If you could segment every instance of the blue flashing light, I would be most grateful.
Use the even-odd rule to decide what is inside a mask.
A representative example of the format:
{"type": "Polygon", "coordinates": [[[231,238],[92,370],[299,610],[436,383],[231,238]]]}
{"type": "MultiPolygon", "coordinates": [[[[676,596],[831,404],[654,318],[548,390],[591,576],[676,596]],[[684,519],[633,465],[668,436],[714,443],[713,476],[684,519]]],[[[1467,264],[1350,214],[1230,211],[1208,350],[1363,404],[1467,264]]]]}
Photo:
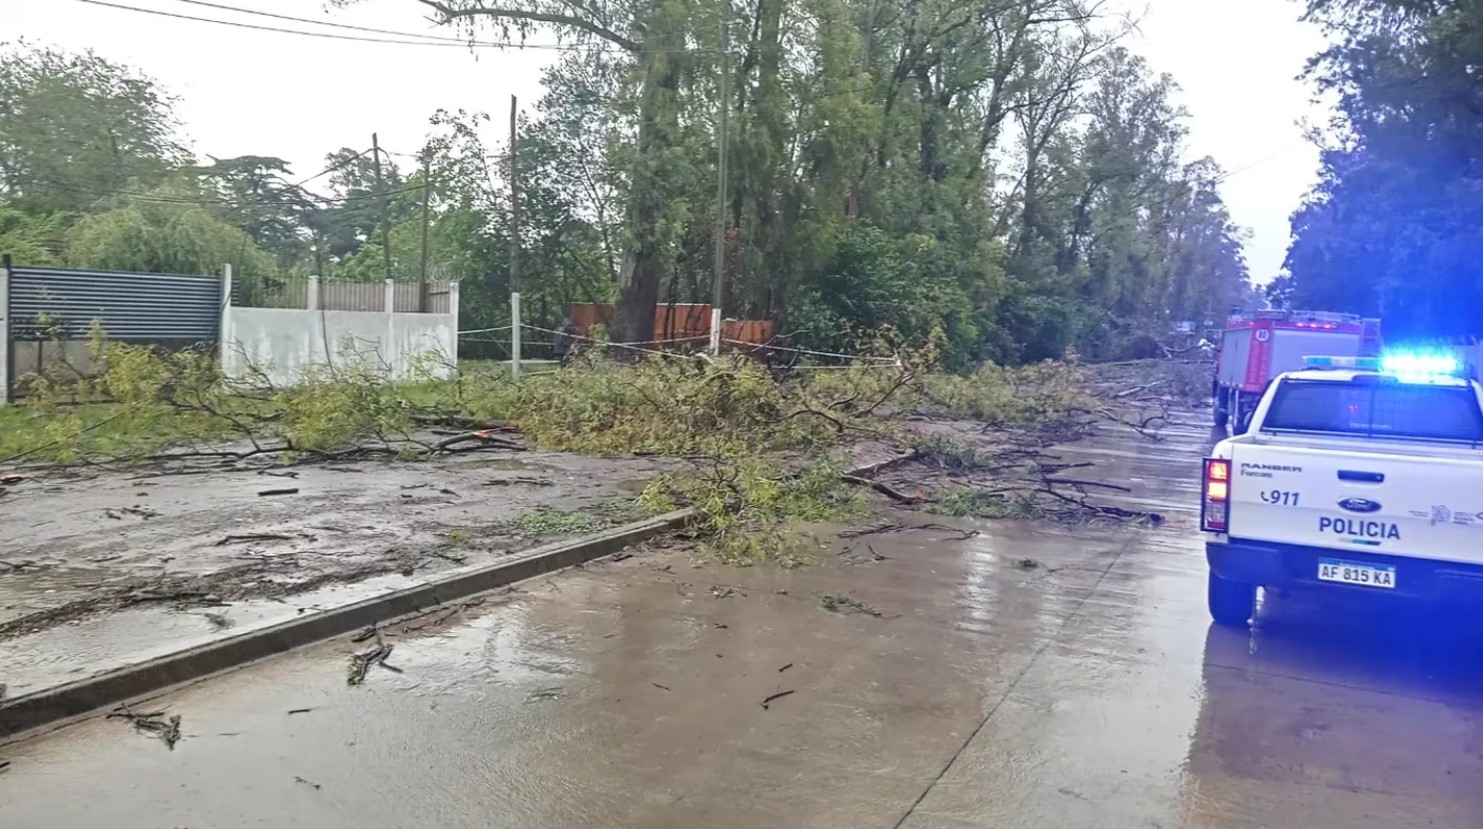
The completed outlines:
{"type": "Polygon", "coordinates": [[[1382,367],[1381,359],[1370,357],[1334,356],[1309,355],[1304,358],[1305,368],[1320,369],[1344,369],[1364,371],[1380,371],[1382,367]]]}
{"type": "Polygon", "coordinates": [[[1380,361],[1380,371],[1405,382],[1422,383],[1455,380],[1461,376],[1461,366],[1456,358],[1447,354],[1431,353],[1393,352],[1384,355],[1380,361]]]}

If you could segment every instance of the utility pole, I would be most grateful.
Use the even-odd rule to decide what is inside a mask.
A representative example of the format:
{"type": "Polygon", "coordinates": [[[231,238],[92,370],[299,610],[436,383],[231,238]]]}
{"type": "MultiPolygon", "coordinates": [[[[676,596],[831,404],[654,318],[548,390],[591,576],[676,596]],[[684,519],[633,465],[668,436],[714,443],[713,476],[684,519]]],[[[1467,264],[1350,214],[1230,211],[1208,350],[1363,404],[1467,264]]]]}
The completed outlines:
{"type": "Polygon", "coordinates": [[[430,215],[430,166],[431,154],[425,147],[423,155],[422,222],[419,298],[419,312],[426,313],[428,301],[428,278],[430,215]]]}
{"type": "Polygon", "coordinates": [[[512,378],[519,380],[521,368],[521,325],[520,302],[521,295],[519,259],[521,243],[520,230],[521,218],[517,161],[518,140],[517,125],[518,104],[516,96],[511,94],[509,152],[509,168],[512,220],[511,225],[509,258],[510,266],[511,334],[512,378]]]}
{"type": "Polygon", "coordinates": [[[722,311],[726,252],[726,214],[729,96],[729,0],[721,0],[720,62],[718,132],[718,173],[713,295],[711,319],[710,344],[712,355],[719,355],[721,350],[722,311]]]}
{"type": "Polygon", "coordinates": [[[391,254],[389,240],[388,202],[389,198],[384,186],[382,173],[381,156],[377,134],[373,133],[372,139],[373,147],[373,166],[377,191],[380,198],[380,219],[382,234],[384,277],[388,281],[392,279],[391,254]]]}

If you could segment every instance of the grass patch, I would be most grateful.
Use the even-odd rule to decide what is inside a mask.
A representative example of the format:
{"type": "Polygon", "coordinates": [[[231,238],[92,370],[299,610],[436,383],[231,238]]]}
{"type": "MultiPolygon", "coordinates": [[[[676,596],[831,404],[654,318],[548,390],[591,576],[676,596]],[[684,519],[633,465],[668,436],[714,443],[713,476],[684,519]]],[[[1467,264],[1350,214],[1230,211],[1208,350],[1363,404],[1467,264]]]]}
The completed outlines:
{"type": "Polygon", "coordinates": [[[537,537],[551,537],[595,533],[606,527],[605,523],[590,515],[576,512],[567,512],[546,508],[539,508],[503,522],[499,526],[526,536],[537,537]]]}

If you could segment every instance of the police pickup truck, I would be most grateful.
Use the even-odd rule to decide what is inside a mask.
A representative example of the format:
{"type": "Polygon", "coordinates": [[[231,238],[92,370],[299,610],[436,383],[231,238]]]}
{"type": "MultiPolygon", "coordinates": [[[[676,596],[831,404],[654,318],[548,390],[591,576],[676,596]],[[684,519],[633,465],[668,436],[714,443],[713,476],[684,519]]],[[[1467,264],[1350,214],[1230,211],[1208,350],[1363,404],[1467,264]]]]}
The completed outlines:
{"type": "Polygon", "coordinates": [[[1304,369],[1279,375],[1235,436],[1217,443],[1203,467],[1201,524],[1207,538],[1209,612],[1218,623],[1244,627],[1254,615],[1257,588],[1306,588],[1379,594],[1447,603],[1483,594],[1483,388],[1458,374],[1455,360],[1441,355],[1397,355],[1385,357],[1309,357],[1304,369]]]}

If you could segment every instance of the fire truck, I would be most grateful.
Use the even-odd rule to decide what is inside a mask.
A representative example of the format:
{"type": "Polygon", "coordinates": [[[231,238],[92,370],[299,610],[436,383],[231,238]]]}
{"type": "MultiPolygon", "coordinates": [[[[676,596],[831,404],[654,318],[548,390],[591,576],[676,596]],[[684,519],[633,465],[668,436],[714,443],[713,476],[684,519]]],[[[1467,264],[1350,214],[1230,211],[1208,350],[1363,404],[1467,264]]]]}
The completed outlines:
{"type": "Polygon", "coordinates": [[[1303,369],[1308,355],[1352,356],[1377,356],[1381,345],[1380,320],[1342,313],[1294,310],[1290,311],[1263,311],[1250,315],[1234,314],[1228,319],[1217,343],[1216,369],[1212,382],[1215,426],[1223,427],[1233,420],[1238,433],[1272,380],[1284,372],[1303,369]]]}

